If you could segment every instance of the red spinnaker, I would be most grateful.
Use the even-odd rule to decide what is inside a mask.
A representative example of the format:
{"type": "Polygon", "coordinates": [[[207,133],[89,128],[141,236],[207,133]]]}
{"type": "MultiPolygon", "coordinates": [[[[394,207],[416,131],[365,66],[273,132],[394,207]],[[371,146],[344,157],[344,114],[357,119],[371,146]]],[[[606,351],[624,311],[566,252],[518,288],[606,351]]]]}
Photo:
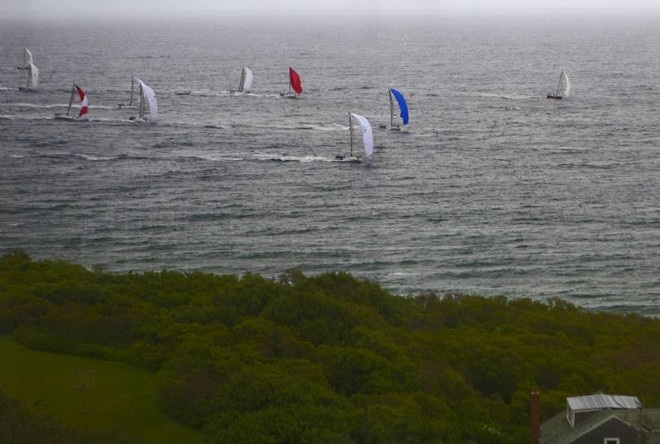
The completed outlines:
{"type": "Polygon", "coordinates": [[[302,94],[303,90],[301,85],[301,81],[300,77],[296,71],[292,68],[290,66],[290,84],[292,89],[298,94],[302,94]]]}
{"type": "Polygon", "coordinates": [[[79,117],[81,117],[87,114],[88,112],[88,102],[87,97],[85,93],[78,85],[74,85],[77,91],[80,98],[80,110],[79,117]]]}

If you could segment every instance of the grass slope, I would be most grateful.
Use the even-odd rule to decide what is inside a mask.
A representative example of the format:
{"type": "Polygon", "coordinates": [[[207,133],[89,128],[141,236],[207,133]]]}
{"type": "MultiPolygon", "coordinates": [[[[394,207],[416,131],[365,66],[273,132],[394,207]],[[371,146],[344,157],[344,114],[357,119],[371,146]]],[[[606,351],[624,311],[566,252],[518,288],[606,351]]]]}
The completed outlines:
{"type": "Polygon", "coordinates": [[[171,421],[158,411],[155,404],[154,375],[124,364],[54,353],[30,350],[19,345],[6,336],[0,336],[0,390],[17,399],[28,409],[43,415],[51,415],[68,427],[84,430],[115,430],[121,435],[149,443],[202,443],[203,439],[200,433],[171,421]]]}

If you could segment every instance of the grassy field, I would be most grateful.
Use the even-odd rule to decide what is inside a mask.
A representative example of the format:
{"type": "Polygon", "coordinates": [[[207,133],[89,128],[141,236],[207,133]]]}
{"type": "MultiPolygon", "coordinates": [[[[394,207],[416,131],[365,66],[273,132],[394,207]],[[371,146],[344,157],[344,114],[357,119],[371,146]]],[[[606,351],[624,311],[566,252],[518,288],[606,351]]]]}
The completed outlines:
{"type": "Polygon", "coordinates": [[[157,410],[154,397],[154,375],[124,364],[110,362],[61,354],[30,350],[18,345],[5,335],[0,337],[0,390],[17,399],[28,409],[42,415],[52,416],[68,427],[85,430],[113,430],[124,436],[131,437],[147,443],[203,443],[202,435],[196,431],[170,421],[157,410]]]}

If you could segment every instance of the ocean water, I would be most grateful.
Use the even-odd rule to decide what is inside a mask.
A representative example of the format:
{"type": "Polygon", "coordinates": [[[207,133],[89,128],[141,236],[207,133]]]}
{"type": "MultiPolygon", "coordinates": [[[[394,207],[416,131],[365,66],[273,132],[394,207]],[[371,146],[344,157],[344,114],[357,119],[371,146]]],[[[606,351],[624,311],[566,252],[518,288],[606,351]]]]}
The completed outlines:
{"type": "Polygon", "coordinates": [[[660,30],[655,19],[595,19],[559,17],[477,18],[395,18],[375,15],[371,17],[293,18],[223,18],[199,20],[49,21],[1,21],[0,36],[0,254],[20,248],[36,258],[63,259],[120,272],[167,269],[275,276],[293,267],[310,274],[341,270],[378,281],[384,288],[401,295],[456,292],[542,299],[556,296],[587,308],[660,315],[660,132],[660,30]],[[375,155],[363,164],[335,162],[334,156],[349,149],[348,112],[364,115],[374,127],[375,155]],[[117,106],[129,100],[132,75],[141,78],[156,91],[160,115],[155,125],[129,121],[136,109],[117,106]],[[397,87],[407,98],[412,121],[402,133],[378,129],[379,124],[389,122],[388,87],[397,87]],[[89,95],[91,122],[54,121],[53,114],[66,111],[72,82],[81,85],[89,95]],[[19,70],[24,46],[30,48],[40,72],[40,91],[25,94],[26,71],[19,70]],[[287,91],[289,65],[301,75],[304,92],[296,101],[278,96],[287,91]],[[564,68],[573,82],[569,99],[547,100],[564,68]],[[244,64],[255,73],[252,93],[234,94],[244,64]]]}

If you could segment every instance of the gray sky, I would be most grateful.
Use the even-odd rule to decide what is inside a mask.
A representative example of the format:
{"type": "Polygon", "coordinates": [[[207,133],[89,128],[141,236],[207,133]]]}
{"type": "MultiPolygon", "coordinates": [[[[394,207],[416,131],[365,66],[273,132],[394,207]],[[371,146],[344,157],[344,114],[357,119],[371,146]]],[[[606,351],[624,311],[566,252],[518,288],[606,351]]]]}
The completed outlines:
{"type": "Polygon", "coordinates": [[[195,0],[0,0],[0,17],[50,17],[54,16],[65,17],[90,16],[105,17],[112,15],[124,16],[141,14],[202,16],[230,14],[264,14],[270,12],[288,14],[292,12],[309,13],[349,13],[353,11],[383,13],[396,13],[477,14],[562,13],[613,14],[660,14],[660,0],[397,0],[195,0]]]}

